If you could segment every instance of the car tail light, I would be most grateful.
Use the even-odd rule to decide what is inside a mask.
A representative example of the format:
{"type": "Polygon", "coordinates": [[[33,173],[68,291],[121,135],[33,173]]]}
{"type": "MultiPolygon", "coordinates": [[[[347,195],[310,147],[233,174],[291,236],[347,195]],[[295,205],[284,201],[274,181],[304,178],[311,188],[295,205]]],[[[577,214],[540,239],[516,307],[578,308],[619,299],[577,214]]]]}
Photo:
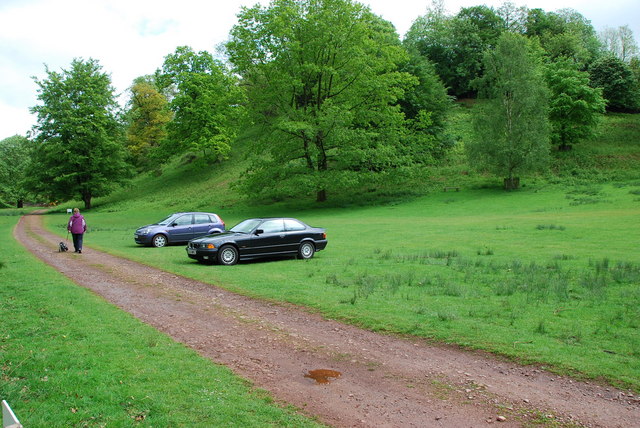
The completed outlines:
{"type": "Polygon", "coordinates": [[[324,240],[325,239],[327,238],[326,232],[322,234],[324,240]]]}

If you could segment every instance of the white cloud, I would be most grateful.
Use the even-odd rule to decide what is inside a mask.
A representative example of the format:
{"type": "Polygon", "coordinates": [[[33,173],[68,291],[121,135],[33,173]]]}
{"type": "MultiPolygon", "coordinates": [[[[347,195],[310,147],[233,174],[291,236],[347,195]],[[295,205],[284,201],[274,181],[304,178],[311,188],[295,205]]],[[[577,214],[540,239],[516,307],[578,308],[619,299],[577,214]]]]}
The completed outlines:
{"type": "MultiPolygon", "coordinates": [[[[37,104],[37,86],[30,77],[46,78],[44,63],[53,71],[67,69],[74,58],[93,58],[99,61],[105,72],[109,73],[118,92],[125,92],[136,77],[152,73],[162,65],[163,58],[174,51],[177,46],[186,45],[197,51],[205,50],[213,52],[227,37],[241,6],[252,6],[257,0],[184,0],[180,2],[163,0],[0,0],[0,139],[19,133],[24,134],[36,120],[29,112],[29,108],[37,104]]],[[[538,7],[548,11],[570,6],[579,11],[599,29],[605,26],[616,27],[627,24],[631,26],[637,40],[640,36],[640,6],[637,0],[586,1],[578,0],[527,0],[526,5],[531,8],[538,7]]],[[[394,23],[400,35],[405,33],[415,19],[426,12],[431,0],[365,0],[375,13],[394,23]]],[[[481,4],[499,6],[503,0],[446,0],[445,5],[449,12],[456,13],[460,8],[481,4]]]]}

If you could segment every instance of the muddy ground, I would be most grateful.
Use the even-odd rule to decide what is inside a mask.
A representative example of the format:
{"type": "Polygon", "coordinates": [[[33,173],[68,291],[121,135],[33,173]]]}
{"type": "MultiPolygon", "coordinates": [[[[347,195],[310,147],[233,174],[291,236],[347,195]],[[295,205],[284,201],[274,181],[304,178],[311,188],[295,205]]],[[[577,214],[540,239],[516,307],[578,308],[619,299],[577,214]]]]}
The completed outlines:
{"type": "Polygon", "coordinates": [[[435,345],[420,339],[395,337],[374,333],[330,320],[296,306],[261,301],[237,295],[216,287],[93,250],[86,246],[82,254],[57,253],[59,237],[43,229],[41,216],[32,215],[21,218],[14,232],[15,238],[34,254],[81,286],[92,290],[110,302],[215,362],[229,367],[236,373],[271,393],[278,402],[296,406],[302,412],[334,427],[475,427],[497,424],[502,427],[528,426],[542,419],[547,426],[640,427],[640,397],[605,385],[578,381],[555,375],[535,366],[520,366],[480,352],[471,352],[444,345],[435,345]],[[313,378],[317,370],[330,370],[327,382],[313,378]]]}

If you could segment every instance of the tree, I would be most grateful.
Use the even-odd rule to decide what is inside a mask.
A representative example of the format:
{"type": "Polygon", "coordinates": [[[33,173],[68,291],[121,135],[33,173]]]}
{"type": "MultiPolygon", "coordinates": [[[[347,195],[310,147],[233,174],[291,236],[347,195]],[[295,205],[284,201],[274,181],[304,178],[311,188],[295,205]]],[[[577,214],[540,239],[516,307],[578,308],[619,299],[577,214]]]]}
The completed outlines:
{"type": "Polygon", "coordinates": [[[96,60],[73,59],[69,70],[54,72],[46,68],[47,78],[43,80],[35,80],[38,87],[38,100],[43,102],[30,110],[37,115],[37,123],[34,127],[36,147],[29,169],[29,186],[38,194],[57,200],[66,200],[79,196],[87,209],[91,208],[91,198],[108,194],[116,184],[124,181],[128,176],[128,166],[124,160],[125,150],[122,140],[122,128],[118,118],[118,108],[109,76],[101,71],[101,67],[96,60]]]}
{"type": "Polygon", "coordinates": [[[434,65],[437,74],[443,82],[452,95],[456,95],[456,89],[452,89],[458,86],[454,81],[455,71],[453,64],[454,60],[453,39],[451,25],[452,17],[446,15],[443,4],[440,0],[440,2],[434,2],[425,15],[417,18],[413,23],[406,35],[403,43],[408,50],[417,52],[434,65]]]}
{"type": "Polygon", "coordinates": [[[566,60],[549,64],[546,69],[545,78],[550,91],[550,102],[549,117],[552,128],[552,142],[558,145],[560,150],[570,150],[573,144],[592,135],[597,125],[599,115],[604,112],[605,104],[600,88],[591,88],[588,73],[579,71],[574,63],[566,60]]]}
{"type": "Polygon", "coordinates": [[[638,83],[631,68],[621,60],[611,55],[601,57],[590,66],[589,70],[592,86],[602,88],[602,92],[603,96],[606,100],[608,110],[612,111],[633,112],[640,110],[640,91],[638,87],[638,83]]]}
{"type": "Polygon", "coordinates": [[[548,165],[549,155],[549,134],[546,87],[542,79],[540,55],[533,50],[528,40],[520,35],[505,32],[500,38],[495,50],[486,52],[483,63],[486,71],[480,83],[480,94],[487,99],[474,109],[474,139],[467,144],[466,149],[470,162],[494,173],[507,175],[503,183],[508,191],[519,187],[519,174],[542,169],[548,165]]]}
{"type": "Polygon", "coordinates": [[[569,58],[584,68],[599,56],[600,43],[593,27],[590,22],[574,9],[564,9],[554,12],[546,12],[541,9],[531,9],[528,15],[525,33],[528,37],[538,39],[548,58],[553,61],[559,58],[569,58]]]}
{"type": "Polygon", "coordinates": [[[32,148],[32,143],[25,137],[17,135],[0,141],[0,206],[23,208],[24,199],[29,195],[25,185],[27,170],[27,166],[30,160],[32,148]]]}
{"type": "Polygon", "coordinates": [[[494,46],[500,33],[504,30],[505,24],[492,8],[485,6],[477,6],[462,9],[455,17],[446,17],[441,9],[431,10],[424,16],[417,19],[408,32],[404,40],[405,46],[416,50],[435,65],[436,71],[448,89],[450,94],[459,97],[472,96],[476,94],[471,82],[482,74],[482,59],[484,51],[494,46]]]}
{"type": "Polygon", "coordinates": [[[605,51],[624,62],[629,63],[633,58],[637,58],[639,51],[638,44],[637,44],[633,35],[633,31],[626,25],[617,28],[617,29],[606,27],[603,31],[599,33],[599,38],[603,45],[605,51]]]}
{"type": "Polygon", "coordinates": [[[433,65],[428,60],[413,49],[408,48],[409,58],[407,62],[401,65],[400,70],[416,77],[418,81],[417,85],[405,91],[404,96],[399,99],[399,103],[409,124],[408,138],[413,140],[407,145],[415,149],[422,150],[424,163],[428,163],[428,159],[435,158],[442,158],[451,145],[446,133],[445,121],[452,105],[452,98],[447,95],[447,91],[437,74],[433,65]],[[422,141],[422,143],[416,142],[415,140],[422,141]]]}
{"type": "Polygon", "coordinates": [[[175,53],[167,56],[162,69],[156,72],[156,80],[161,89],[171,97],[170,106],[175,118],[168,124],[168,137],[165,141],[165,154],[174,155],[189,151],[201,154],[202,158],[209,162],[225,159],[231,148],[231,142],[235,139],[237,132],[237,124],[244,111],[243,107],[244,101],[243,92],[232,75],[226,72],[222,64],[214,59],[211,54],[205,51],[196,53],[187,46],[177,47],[175,53]]]}
{"type": "Polygon", "coordinates": [[[246,177],[245,188],[266,196],[281,197],[315,193],[317,201],[325,201],[330,190],[358,188],[364,179],[406,164],[400,140],[404,132],[405,121],[398,102],[405,90],[417,83],[417,79],[397,69],[408,58],[392,25],[374,15],[364,5],[346,0],[275,0],[267,7],[257,5],[251,8],[243,8],[226,47],[229,58],[247,90],[252,121],[258,128],[252,136],[259,159],[246,177]]]}
{"type": "Polygon", "coordinates": [[[130,89],[131,96],[129,104],[129,110],[127,114],[128,126],[126,134],[127,138],[127,145],[135,164],[142,169],[157,169],[161,156],[157,153],[161,143],[167,136],[166,126],[171,120],[174,114],[169,110],[167,98],[160,93],[150,78],[138,78],[130,89]]]}
{"type": "Polygon", "coordinates": [[[526,31],[526,25],[529,9],[525,6],[517,6],[511,2],[505,2],[497,9],[496,13],[503,21],[505,30],[514,33],[524,34],[526,31]]]}

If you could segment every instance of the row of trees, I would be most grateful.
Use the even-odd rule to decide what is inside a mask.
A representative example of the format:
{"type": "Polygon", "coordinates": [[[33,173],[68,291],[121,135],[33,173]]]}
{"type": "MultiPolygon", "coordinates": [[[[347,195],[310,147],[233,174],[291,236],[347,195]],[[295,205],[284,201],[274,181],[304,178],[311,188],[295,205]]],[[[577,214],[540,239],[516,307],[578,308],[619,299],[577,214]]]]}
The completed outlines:
{"type": "MultiPolygon", "coordinates": [[[[373,14],[368,7],[351,0],[275,0],[269,5],[243,8],[225,46],[226,61],[217,60],[209,53],[181,47],[167,57],[156,73],[135,80],[127,110],[119,112],[110,79],[95,60],[74,60],[69,69],[58,72],[47,70],[47,78],[37,81],[39,105],[33,108],[38,120],[31,140],[2,141],[0,150],[26,149],[27,167],[15,165],[25,174],[12,174],[15,183],[52,201],[80,197],[89,208],[93,197],[103,195],[138,169],[160,172],[161,165],[173,156],[190,153],[204,163],[223,162],[238,141],[251,147],[255,160],[239,184],[246,192],[270,198],[310,195],[323,202],[333,192],[350,191],[442,161],[452,144],[444,125],[453,97],[470,96],[485,98],[476,124],[477,138],[467,146],[472,163],[505,175],[513,188],[516,175],[545,165],[552,141],[565,150],[591,133],[606,102],[611,109],[634,109],[638,102],[638,77],[633,73],[634,62],[607,55],[589,23],[575,11],[549,13],[506,5],[496,11],[485,6],[462,9],[456,16],[447,16],[438,3],[423,17],[418,18],[402,42],[390,23],[373,14]]],[[[15,192],[1,195],[6,201],[24,198],[15,192]]]]}

